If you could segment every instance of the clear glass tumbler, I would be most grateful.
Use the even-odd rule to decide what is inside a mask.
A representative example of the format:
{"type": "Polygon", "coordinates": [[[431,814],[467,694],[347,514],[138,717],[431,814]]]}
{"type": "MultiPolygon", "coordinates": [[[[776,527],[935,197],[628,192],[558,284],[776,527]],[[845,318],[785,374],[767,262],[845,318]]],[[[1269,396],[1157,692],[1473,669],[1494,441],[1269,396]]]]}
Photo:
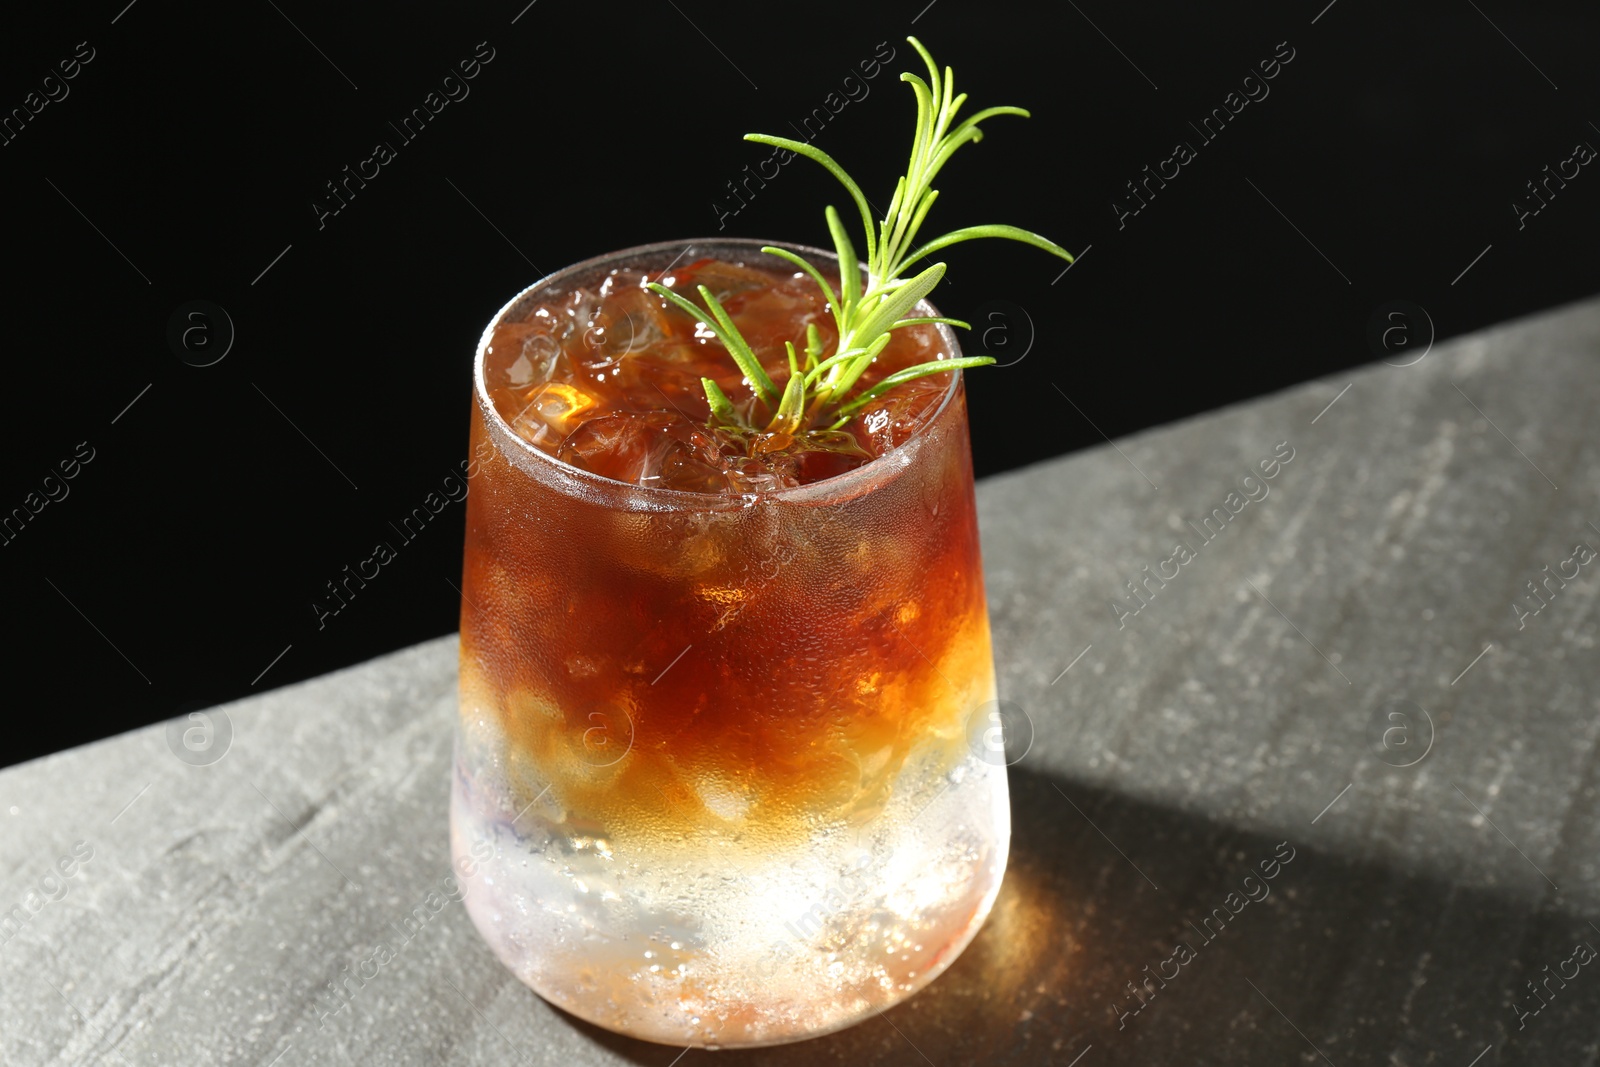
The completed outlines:
{"type": "MultiPolygon", "coordinates": [[[[841,476],[764,494],[717,495],[648,488],[600,477],[561,462],[514,433],[488,395],[485,362],[496,326],[525,319],[536,304],[575,286],[596,286],[615,268],[661,270],[691,254],[791,270],[747,240],[648,245],[587,261],[545,278],[506,304],[486,331],[477,353],[461,625],[460,710],[451,811],[452,843],[470,917],[503,964],[549,1002],[602,1027],[654,1042],[727,1048],[788,1042],[842,1028],[906,998],[942,972],[972,939],[992,907],[1006,864],[1010,824],[1004,757],[994,737],[995,681],[981,567],[963,386],[957,371],[930,419],[898,448],[841,476]]],[[[792,247],[829,271],[838,267],[828,252],[792,247]]],[[[939,325],[941,348],[960,355],[953,333],[939,325]]]]}

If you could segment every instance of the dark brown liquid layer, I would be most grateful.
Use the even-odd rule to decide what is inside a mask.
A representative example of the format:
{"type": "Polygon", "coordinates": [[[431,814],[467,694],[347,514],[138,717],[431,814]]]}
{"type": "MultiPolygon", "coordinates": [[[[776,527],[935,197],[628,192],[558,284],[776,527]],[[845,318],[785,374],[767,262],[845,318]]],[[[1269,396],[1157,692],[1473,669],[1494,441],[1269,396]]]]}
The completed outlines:
{"type": "MultiPolygon", "coordinates": [[[[706,506],[655,505],[646,489],[600,482],[577,490],[537,453],[511,460],[491,441],[482,407],[473,412],[473,454],[486,455],[468,499],[462,630],[462,715],[493,725],[505,748],[485,756],[503,764],[513,791],[561,810],[571,826],[602,836],[642,835],[658,841],[727,833],[793,841],[809,831],[869,818],[880,809],[898,772],[919,753],[946,767],[966,753],[968,721],[995,694],[963,398],[959,390],[941,407],[949,379],[937,374],[910,395],[926,425],[886,464],[839,480],[848,491],[704,498],[706,506]]],[[[697,377],[728,360],[669,317],[650,361],[576,369],[568,358],[583,334],[575,321],[560,353],[573,379],[515,390],[581,388],[592,404],[570,420],[545,411],[510,422],[525,438],[545,426],[538,448],[558,454],[586,424],[624,412],[639,418],[663,414],[646,399],[652,393],[687,408],[690,422],[706,413],[697,377]]],[[[745,316],[746,335],[768,359],[774,339],[799,337],[820,306],[808,296],[813,284],[778,278],[769,290],[745,289],[727,298],[745,316]]],[[[919,328],[874,376],[933,356],[924,344],[935,331],[919,328]]],[[[486,376],[501,415],[511,387],[502,368],[486,376]]],[[[627,291],[635,315],[658,313],[652,293],[639,297],[634,276],[627,291]]],[[[492,337],[497,357],[524,323],[500,326],[492,337]]],[[[733,393],[738,370],[718,372],[733,393]]]]}

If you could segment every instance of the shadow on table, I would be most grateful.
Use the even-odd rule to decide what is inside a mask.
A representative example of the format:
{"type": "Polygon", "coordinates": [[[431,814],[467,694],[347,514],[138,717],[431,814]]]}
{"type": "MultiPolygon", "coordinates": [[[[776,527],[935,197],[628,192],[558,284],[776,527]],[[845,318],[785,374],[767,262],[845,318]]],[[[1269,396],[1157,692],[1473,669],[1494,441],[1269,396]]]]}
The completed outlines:
{"type": "Polygon", "coordinates": [[[951,1067],[958,1064],[1069,1064],[1093,1046],[1081,1065],[1442,1063],[1464,1067],[1492,1045],[1500,1051],[1478,1063],[1587,1063],[1600,1029],[1600,960],[1569,981],[1550,979],[1541,1001],[1522,983],[1549,978],[1584,940],[1600,949],[1600,935],[1583,916],[1535,909],[1533,888],[1516,900],[1450,885],[1433,876],[1314,852],[1291,841],[1236,830],[1206,818],[1079,786],[1018,766],[1010,770],[1014,828],[1010,867],[990,920],[961,958],[927,989],[878,1018],[813,1041],[756,1050],[690,1051],[627,1039],[562,1013],[567,1023],[631,1062],[657,1067],[678,1063],[805,1065],[832,1063],[951,1067]],[[1280,861],[1274,879],[1260,879],[1260,863],[1280,861]]]}

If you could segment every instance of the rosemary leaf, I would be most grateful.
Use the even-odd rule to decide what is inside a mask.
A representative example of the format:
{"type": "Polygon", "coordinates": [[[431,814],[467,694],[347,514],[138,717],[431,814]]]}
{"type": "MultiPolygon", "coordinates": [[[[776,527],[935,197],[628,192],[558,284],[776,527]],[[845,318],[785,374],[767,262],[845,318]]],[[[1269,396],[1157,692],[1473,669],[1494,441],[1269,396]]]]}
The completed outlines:
{"type": "Polygon", "coordinates": [[[902,261],[901,266],[908,266],[932,253],[954,244],[971,239],[991,237],[1006,238],[1035,246],[1058,256],[1071,263],[1074,258],[1063,248],[1041,235],[1012,226],[1001,224],[992,224],[967,227],[945,234],[928,242],[911,253],[902,261]]]}
{"type": "Polygon", "coordinates": [[[727,396],[714,380],[708,377],[702,377],[701,382],[707,398],[713,423],[734,426],[747,429],[748,427],[727,396]]]}
{"type": "Polygon", "coordinates": [[[874,255],[874,244],[872,235],[871,216],[867,200],[857,184],[831,156],[809,144],[785,138],[761,134],[747,134],[744,139],[788,150],[807,157],[823,166],[845,186],[857,206],[867,233],[868,255],[870,260],[874,255]]]}
{"type": "Polygon", "coordinates": [[[770,403],[778,399],[778,390],[735,325],[710,290],[703,285],[698,287],[703,299],[708,303],[704,311],[685,298],[657,282],[650,282],[647,287],[670,301],[709,327],[723,344],[742,372],[757,388],[760,395],[770,403]]]}
{"type": "Polygon", "coordinates": [[[859,409],[899,384],[932,374],[992,364],[997,361],[992,357],[982,356],[930,361],[904,369],[888,376],[875,386],[859,395],[839,408],[839,416],[845,421],[859,409]]]}
{"type": "Polygon", "coordinates": [[[946,268],[944,263],[936,263],[919,274],[882,301],[856,330],[861,336],[871,337],[886,332],[891,324],[906,314],[930,292],[943,277],[946,268]]]}

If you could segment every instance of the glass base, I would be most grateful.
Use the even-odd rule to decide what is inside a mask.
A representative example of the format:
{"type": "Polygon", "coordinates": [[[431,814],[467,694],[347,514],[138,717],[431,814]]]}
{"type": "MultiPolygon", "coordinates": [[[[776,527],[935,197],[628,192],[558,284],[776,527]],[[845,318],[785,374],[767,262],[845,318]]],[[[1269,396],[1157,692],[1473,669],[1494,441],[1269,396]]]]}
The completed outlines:
{"type": "Polygon", "coordinates": [[[989,913],[1006,867],[1010,827],[1005,767],[968,755],[946,774],[934,769],[932,752],[925,766],[907,765],[883,810],[783,849],[741,837],[736,823],[686,839],[630,842],[578,831],[547,795],[524,803],[457,765],[451,807],[452,848],[469,915],[500,961],[543,998],[594,1024],[632,1037],[679,1046],[748,1047],[799,1040],[843,1028],[899,1003],[943,972],[969,943],[989,913]]]}

